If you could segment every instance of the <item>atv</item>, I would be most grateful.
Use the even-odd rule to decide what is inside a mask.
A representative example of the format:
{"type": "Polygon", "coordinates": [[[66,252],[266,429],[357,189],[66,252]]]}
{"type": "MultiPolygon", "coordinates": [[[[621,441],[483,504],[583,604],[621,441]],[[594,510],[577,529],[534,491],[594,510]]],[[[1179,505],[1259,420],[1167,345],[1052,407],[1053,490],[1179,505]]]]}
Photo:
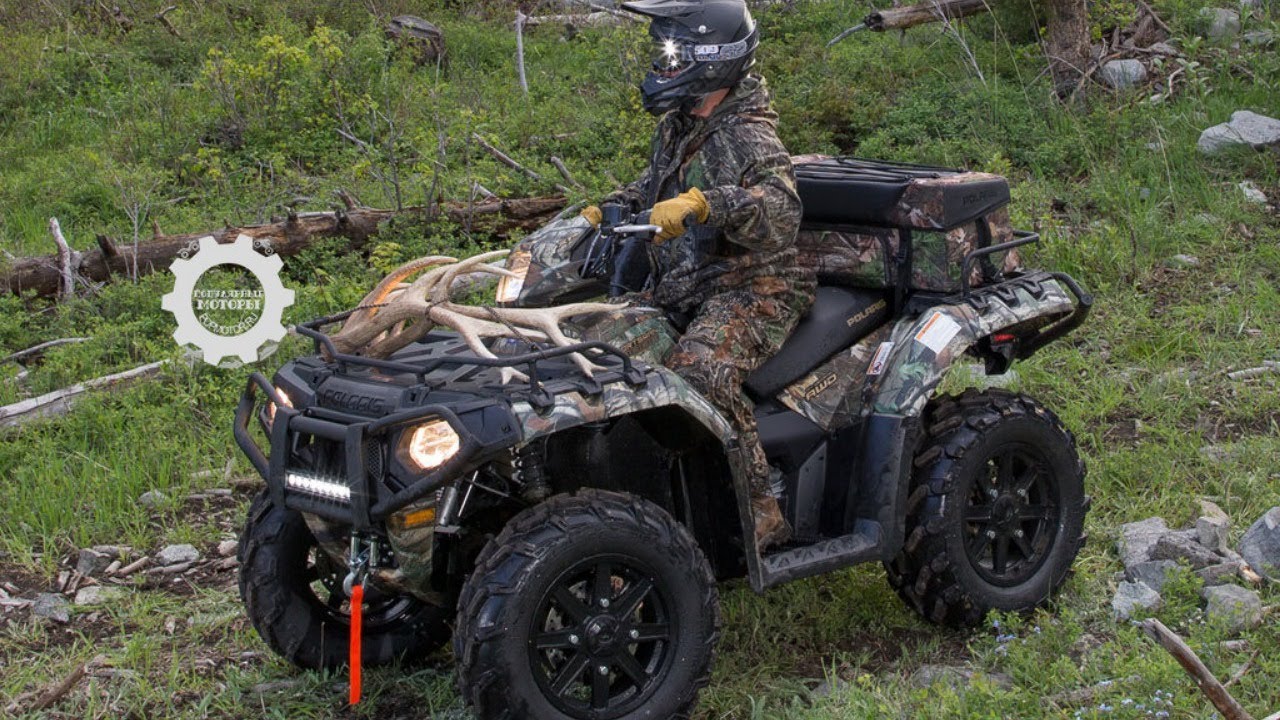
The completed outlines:
{"type": "MultiPolygon", "coordinates": [[[[929,621],[951,626],[976,625],[989,610],[1024,611],[1045,602],[1065,579],[1084,538],[1084,468],[1071,433],[1053,412],[1028,396],[995,389],[934,396],[948,369],[970,355],[996,375],[1080,325],[1093,300],[1069,275],[1024,269],[1016,249],[1038,239],[1009,225],[1007,182],[995,175],[847,158],[808,156],[795,158],[804,215],[798,251],[820,278],[815,302],[782,349],[746,380],[784,514],[795,532],[787,544],[763,552],[756,545],[744,473],[731,424],[662,362],[683,320],[636,302],[661,265],[650,224],[609,207],[599,228],[568,212],[525,239],[507,257],[494,309],[420,303],[436,319],[470,314],[455,332],[415,323],[409,312],[387,318],[400,341],[360,355],[323,329],[383,312],[404,274],[385,280],[366,307],[298,326],[317,351],[283,365],[272,380],[253,373],[236,411],[234,438],[267,483],[251,507],[240,545],[240,588],[251,622],[272,649],[304,669],[421,660],[452,639],[460,691],[481,718],[666,718],[687,716],[709,677],[719,626],[717,582],[744,577],[754,590],[878,560],[899,596],[929,621]],[[517,314],[601,295],[629,301],[562,313],[564,332],[518,326],[517,314]]],[[[456,267],[430,276],[446,293],[459,272],[456,267]]]]}

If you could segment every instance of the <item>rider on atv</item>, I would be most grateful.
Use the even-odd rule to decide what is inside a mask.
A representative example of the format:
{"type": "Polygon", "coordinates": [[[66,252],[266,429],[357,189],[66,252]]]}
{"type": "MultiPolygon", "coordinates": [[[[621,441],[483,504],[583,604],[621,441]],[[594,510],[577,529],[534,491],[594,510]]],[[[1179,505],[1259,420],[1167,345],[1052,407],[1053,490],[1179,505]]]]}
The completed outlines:
{"type": "MultiPolygon", "coordinates": [[[[794,243],[802,212],[789,155],[776,134],[776,118],[763,77],[750,71],[759,34],[744,0],[639,0],[622,4],[622,8],[651,18],[650,32],[655,44],[653,66],[640,87],[645,110],[661,116],[652,139],[650,163],[639,179],[606,198],[601,204],[618,203],[635,213],[652,207],[650,222],[661,227],[651,258],[651,282],[637,300],[663,308],[683,326],[683,334],[665,362],[731,419],[737,431],[744,466],[750,468],[750,487],[757,540],[760,548],[785,541],[790,533],[769,483],[770,469],[759,439],[752,403],[741,389],[745,377],[776,353],[813,301],[815,281],[812,271],[798,264],[794,243]]],[[[597,226],[603,217],[600,207],[590,206],[581,214],[597,226]]]]}

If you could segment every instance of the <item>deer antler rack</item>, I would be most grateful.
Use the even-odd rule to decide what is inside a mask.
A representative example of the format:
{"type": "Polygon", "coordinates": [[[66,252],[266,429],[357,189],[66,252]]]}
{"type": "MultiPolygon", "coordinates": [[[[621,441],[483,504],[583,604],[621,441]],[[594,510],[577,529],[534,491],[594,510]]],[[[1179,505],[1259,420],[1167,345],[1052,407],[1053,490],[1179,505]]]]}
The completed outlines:
{"type": "MultiPolygon", "coordinates": [[[[412,343],[420,340],[438,325],[453,329],[478,356],[493,359],[497,357],[483,343],[486,338],[511,337],[566,346],[576,343],[560,329],[560,323],[575,316],[617,309],[618,305],[603,303],[578,303],[546,308],[504,308],[462,305],[453,302],[449,294],[454,280],[469,274],[487,274],[514,277],[510,271],[487,264],[506,255],[509,251],[503,250],[478,255],[461,261],[445,256],[429,256],[405,263],[387,276],[368,294],[331,339],[338,352],[374,358],[385,358],[412,343]]],[[[601,368],[579,353],[572,353],[571,358],[588,378],[601,368]]],[[[525,374],[505,366],[500,373],[504,384],[512,379],[529,380],[525,374]]]]}

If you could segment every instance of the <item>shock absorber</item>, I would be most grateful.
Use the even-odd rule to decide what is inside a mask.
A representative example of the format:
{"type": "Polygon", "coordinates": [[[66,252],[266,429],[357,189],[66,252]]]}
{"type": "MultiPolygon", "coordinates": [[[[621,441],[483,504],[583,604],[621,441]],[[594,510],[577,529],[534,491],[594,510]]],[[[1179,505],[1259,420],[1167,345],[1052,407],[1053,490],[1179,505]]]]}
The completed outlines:
{"type": "Polygon", "coordinates": [[[539,448],[530,443],[517,451],[515,459],[515,469],[517,478],[523,487],[521,495],[524,500],[531,503],[541,502],[552,493],[546,477],[543,454],[539,448]]]}

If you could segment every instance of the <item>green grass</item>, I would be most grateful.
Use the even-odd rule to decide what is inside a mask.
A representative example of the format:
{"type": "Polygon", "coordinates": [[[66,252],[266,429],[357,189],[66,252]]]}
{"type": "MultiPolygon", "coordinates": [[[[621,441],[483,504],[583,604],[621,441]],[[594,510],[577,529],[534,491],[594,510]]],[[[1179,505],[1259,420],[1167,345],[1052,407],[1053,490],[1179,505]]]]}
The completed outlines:
{"type": "MultiPolygon", "coordinates": [[[[1059,413],[1081,442],[1094,501],[1076,574],[1048,610],[967,633],[921,623],[889,590],[878,567],[865,567],[799,582],[756,597],[739,582],[723,586],[724,636],[702,718],[999,717],[1209,717],[1212,709],[1171,659],[1109,614],[1118,524],[1159,514],[1175,525],[1193,520],[1199,497],[1213,497],[1235,520],[1232,539],[1280,497],[1280,374],[1232,382],[1225,373],[1275,358],[1280,328],[1280,225],[1275,214],[1244,201],[1235,184],[1248,178],[1280,201],[1280,173],[1274,152],[1203,158],[1194,149],[1199,132],[1242,108],[1280,117],[1280,59],[1273,51],[1217,47],[1194,38],[1201,0],[1157,2],[1191,62],[1171,99],[1151,102],[1156,87],[1126,95],[1092,92],[1085,107],[1067,108],[1051,100],[1029,7],[1015,4],[967,22],[961,34],[976,58],[981,78],[954,39],[926,26],[898,36],[861,33],[828,50],[824,41],[866,13],[857,2],[803,2],[758,12],[765,38],[760,65],[774,92],[784,141],[793,152],[837,152],[971,167],[1006,174],[1014,183],[1014,221],[1045,236],[1029,254],[1031,264],[1071,272],[1098,296],[1087,326],[1017,367],[1017,385],[1059,413]],[[969,664],[983,676],[959,687],[917,688],[910,675],[925,663],[969,664]],[[1043,698],[1107,681],[1087,703],[1054,705],[1043,698]],[[1195,255],[1198,266],[1171,266],[1175,254],[1195,255]]],[[[473,180],[506,197],[552,191],[495,162],[468,139],[477,132],[548,178],[557,178],[548,156],[561,156],[594,199],[643,166],[651,125],[633,88],[647,56],[643,26],[583,32],[568,40],[553,27],[532,28],[525,40],[531,93],[525,98],[516,85],[511,5],[378,3],[384,11],[420,13],[447,28],[449,63],[421,68],[391,49],[360,2],[187,4],[170,14],[185,40],[142,20],[128,35],[59,1],[40,11],[0,8],[0,248],[16,256],[49,253],[47,219],[57,215],[75,248],[91,249],[99,232],[131,243],[135,227],[124,208],[138,206],[143,240],[156,222],[167,233],[261,221],[298,196],[303,210],[328,209],[334,189],[349,189],[371,205],[393,206],[396,195],[378,178],[396,157],[406,206],[465,196],[473,180]],[[367,155],[337,136],[343,122],[379,149],[367,155]]],[[[167,542],[194,542],[207,552],[236,530],[248,498],[241,494],[208,512],[181,499],[220,481],[191,476],[234,460],[238,475],[250,472],[229,438],[230,413],[246,372],[175,363],[157,381],[94,395],[65,416],[3,435],[0,470],[8,495],[0,507],[0,574],[29,591],[46,588],[68,554],[94,543],[125,543],[150,551],[167,542]],[[137,507],[136,497],[156,488],[173,499],[153,511],[137,507]]],[[[21,611],[0,616],[0,706],[101,653],[123,674],[86,681],[45,717],[339,717],[343,678],[296,672],[272,656],[246,623],[228,573],[191,587],[139,588],[92,620],[81,611],[69,630],[32,621],[21,611]],[[263,695],[255,687],[282,680],[291,684],[263,695]]],[[[56,309],[39,300],[0,297],[0,355],[60,336],[92,338],[48,353],[20,384],[14,364],[0,365],[0,405],[156,359],[178,357],[171,317],[158,306],[172,279],[162,272],[133,283],[122,279],[56,309]]],[[[402,223],[384,232],[365,257],[329,242],[285,263],[286,282],[298,295],[285,320],[294,322],[350,307],[391,264],[436,250],[470,253],[513,242],[451,227],[402,223]]],[[[1222,631],[1201,623],[1193,584],[1184,578],[1158,616],[1184,634],[1220,678],[1249,663],[1232,693],[1259,718],[1280,707],[1280,635],[1274,620],[1246,634],[1251,649],[1229,653],[1217,647],[1222,631]]],[[[372,671],[359,717],[461,714],[446,652],[425,669],[372,671]]],[[[307,346],[291,339],[260,368],[266,373],[307,346]]],[[[167,3],[139,0],[123,4],[135,19],[148,18],[167,3]]],[[[1097,4],[1098,32],[1122,7],[1097,4]]],[[[1277,30],[1274,16],[1247,19],[1247,28],[1277,30]]],[[[1280,603],[1275,586],[1263,590],[1264,605],[1280,603]]]]}

